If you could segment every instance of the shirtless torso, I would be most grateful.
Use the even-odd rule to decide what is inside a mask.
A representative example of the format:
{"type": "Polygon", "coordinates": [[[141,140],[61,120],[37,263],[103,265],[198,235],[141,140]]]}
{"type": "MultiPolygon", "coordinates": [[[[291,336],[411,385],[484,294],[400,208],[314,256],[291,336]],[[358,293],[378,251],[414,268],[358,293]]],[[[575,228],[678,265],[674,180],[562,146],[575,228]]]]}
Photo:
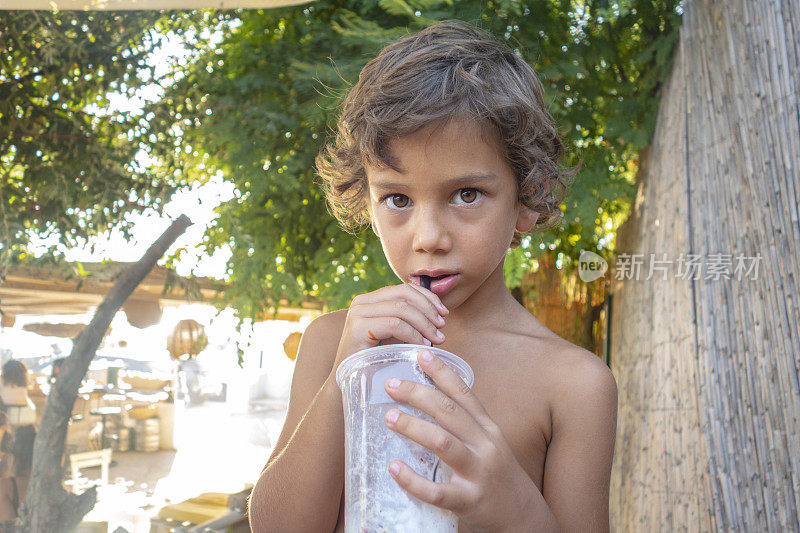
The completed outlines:
{"type": "MultiPolygon", "coordinates": [[[[559,375],[570,365],[570,358],[595,357],[588,352],[583,351],[554,334],[526,311],[520,308],[515,317],[507,317],[501,330],[495,325],[488,329],[489,333],[475,332],[468,338],[460,338],[456,335],[449,335],[447,341],[438,347],[463,357],[471,366],[475,375],[474,392],[496,424],[500,427],[517,460],[539,489],[543,490],[544,469],[547,450],[552,436],[551,399],[560,380],[559,375]]],[[[343,503],[340,509],[336,532],[344,531],[343,503]]],[[[340,312],[338,318],[343,326],[346,312],[340,312]]],[[[469,533],[468,529],[461,525],[459,533],[469,533]]],[[[331,352],[330,361],[335,356],[331,352]]]]}

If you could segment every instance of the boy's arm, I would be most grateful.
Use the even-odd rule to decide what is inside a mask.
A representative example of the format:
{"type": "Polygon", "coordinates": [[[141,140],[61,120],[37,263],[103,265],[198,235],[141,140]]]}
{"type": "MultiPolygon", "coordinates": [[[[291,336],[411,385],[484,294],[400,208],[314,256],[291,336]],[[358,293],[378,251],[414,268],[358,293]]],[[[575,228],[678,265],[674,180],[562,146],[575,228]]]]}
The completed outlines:
{"type": "Polygon", "coordinates": [[[349,355],[389,339],[418,344],[427,340],[431,344],[441,344],[445,338],[437,334],[448,312],[436,295],[425,289],[407,284],[386,287],[355,297],[348,310],[324,315],[310,325],[301,341],[293,380],[287,419],[275,449],[252,492],[250,504],[250,524],[253,531],[331,531],[336,526],[344,481],[344,426],[341,394],[335,380],[336,364],[349,355]]]}
{"type": "Polygon", "coordinates": [[[272,531],[333,531],[337,521],[343,484],[344,458],[343,444],[344,440],[341,394],[331,374],[337,346],[346,314],[339,312],[321,316],[311,323],[302,337],[293,378],[287,416],[281,434],[267,463],[252,491],[249,507],[250,525],[253,532],[272,531]]]}
{"type": "Polygon", "coordinates": [[[615,441],[617,413],[617,386],[611,370],[593,354],[580,349],[579,360],[558,382],[551,405],[552,421],[552,435],[546,457],[543,485],[543,495],[563,531],[609,532],[609,485],[615,441]]]}

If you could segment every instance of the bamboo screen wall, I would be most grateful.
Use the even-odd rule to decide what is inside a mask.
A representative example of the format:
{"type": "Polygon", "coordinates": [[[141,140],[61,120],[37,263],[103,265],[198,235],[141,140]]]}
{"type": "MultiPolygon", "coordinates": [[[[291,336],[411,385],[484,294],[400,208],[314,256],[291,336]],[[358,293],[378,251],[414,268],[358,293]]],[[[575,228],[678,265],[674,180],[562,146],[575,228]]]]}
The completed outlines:
{"type": "Polygon", "coordinates": [[[618,252],[645,254],[641,278],[615,282],[611,362],[619,387],[618,431],[611,490],[611,526],[616,531],[730,530],[753,531],[799,531],[800,498],[800,310],[800,224],[798,220],[800,174],[800,2],[792,0],[687,1],[673,73],[663,93],[654,141],[643,160],[635,209],[618,236],[618,252]],[[705,279],[714,253],[738,255],[762,257],[757,279],[705,279]],[[679,254],[700,254],[702,267],[700,280],[675,278],[679,254]],[[666,281],[658,271],[646,282],[650,253],[672,262],[666,281]]]}

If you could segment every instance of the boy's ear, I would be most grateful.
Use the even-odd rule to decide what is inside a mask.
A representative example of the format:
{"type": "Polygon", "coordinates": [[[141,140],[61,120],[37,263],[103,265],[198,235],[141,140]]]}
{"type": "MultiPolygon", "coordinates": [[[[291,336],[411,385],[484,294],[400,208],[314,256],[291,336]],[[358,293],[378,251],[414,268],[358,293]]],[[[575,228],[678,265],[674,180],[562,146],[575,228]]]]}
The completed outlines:
{"type": "Polygon", "coordinates": [[[520,203],[515,229],[521,233],[526,233],[531,230],[536,223],[540,215],[540,214],[521,204],[520,203]]]}

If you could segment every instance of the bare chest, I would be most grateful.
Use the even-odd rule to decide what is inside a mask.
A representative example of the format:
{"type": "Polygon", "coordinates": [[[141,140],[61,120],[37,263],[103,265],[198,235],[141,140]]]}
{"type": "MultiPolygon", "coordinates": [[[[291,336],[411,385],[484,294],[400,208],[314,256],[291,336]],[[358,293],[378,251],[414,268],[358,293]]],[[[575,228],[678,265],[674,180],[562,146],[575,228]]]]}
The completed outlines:
{"type": "Polygon", "coordinates": [[[546,453],[551,434],[551,423],[549,405],[544,384],[537,382],[535,377],[524,378],[520,375],[530,375],[530,372],[520,373],[510,369],[504,369],[502,364],[486,367],[480,363],[472,363],[476,378],[473,391],[480,401],[493,421],[497,424],[519,463],[541,491],[546,453]],[[515,376],[510,384],[508,376],[515,376]]]}
{"type": "MultiPolygon", "coordinates": [[[[550,411],[544,372],[538,372],[530,366],[537,363],[528,356],[510,356],[501,358],[475,357],[470,362],[476,377],[473,391],[491,418],[498,426],[520,465],[541,492],[542,491],[545,459],[552,432],[550,411]]],[[[459,525],[459,533],[471,533],[467,526],[459,525]]]]}

